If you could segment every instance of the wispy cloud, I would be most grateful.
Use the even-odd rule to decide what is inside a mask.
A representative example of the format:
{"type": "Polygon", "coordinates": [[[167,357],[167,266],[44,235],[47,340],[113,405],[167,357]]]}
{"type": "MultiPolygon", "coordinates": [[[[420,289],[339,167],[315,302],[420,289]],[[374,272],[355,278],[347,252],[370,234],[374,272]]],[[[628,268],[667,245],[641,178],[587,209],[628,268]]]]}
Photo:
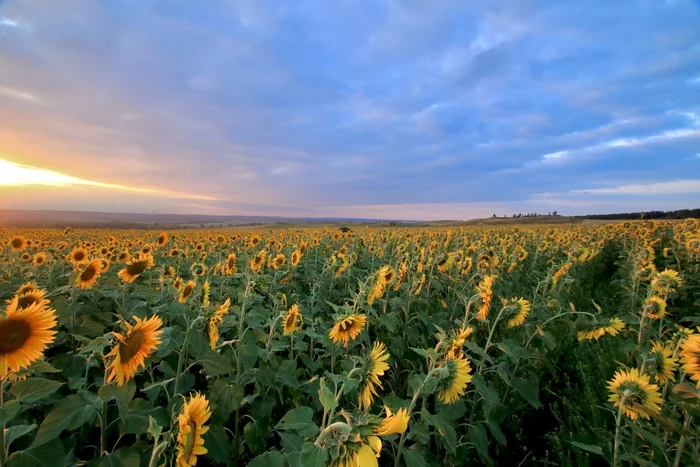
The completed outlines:
{"type": "Polygon", "coordinates": [[[661,182],[654,182],[642,184],[633,184],[607,188],[582,189],[576,190],[571,190],[570,193],[576,193],[598,195],[604,194],[611,195],[642,195],[646,196],[661,195],[686,194],[700,194],[700,179],[690,179],[688,180],[680,180],[661,182]]]}

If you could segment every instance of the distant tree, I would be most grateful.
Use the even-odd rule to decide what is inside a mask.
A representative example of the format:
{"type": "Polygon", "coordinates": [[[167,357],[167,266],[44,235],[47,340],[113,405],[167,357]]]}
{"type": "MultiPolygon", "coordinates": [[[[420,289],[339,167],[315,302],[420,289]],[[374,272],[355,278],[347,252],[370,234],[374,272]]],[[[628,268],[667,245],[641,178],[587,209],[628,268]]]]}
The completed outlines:
{"type": "Polygon", "coordinates": [[[494,213],[492,217],[495,218],[497,217],[495,213],[494,213]]]}
{"type": "Polygon", "coordinates": [[[553,217],[554,216],[557,216],[558,215],[556,210],[552,212],[553,217]]]}

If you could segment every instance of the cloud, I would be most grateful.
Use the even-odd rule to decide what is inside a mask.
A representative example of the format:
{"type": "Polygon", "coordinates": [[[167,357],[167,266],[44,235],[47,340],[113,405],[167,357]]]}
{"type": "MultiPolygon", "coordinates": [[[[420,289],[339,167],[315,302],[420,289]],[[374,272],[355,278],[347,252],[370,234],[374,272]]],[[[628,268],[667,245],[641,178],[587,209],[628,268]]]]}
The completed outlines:
{"type": "Polygon", "coordinates": [[[597,195],[597,194],[620,195],[641,195],[645,196],[660,195],[687,194],[700,194],[700,179],[693,179],[691,180],[680,180],[661,182],[654,182],[643,184],[633,184],[608,188],[600,188],[576,190],[571,190],[570,193],[577,193],[597,195]]]}

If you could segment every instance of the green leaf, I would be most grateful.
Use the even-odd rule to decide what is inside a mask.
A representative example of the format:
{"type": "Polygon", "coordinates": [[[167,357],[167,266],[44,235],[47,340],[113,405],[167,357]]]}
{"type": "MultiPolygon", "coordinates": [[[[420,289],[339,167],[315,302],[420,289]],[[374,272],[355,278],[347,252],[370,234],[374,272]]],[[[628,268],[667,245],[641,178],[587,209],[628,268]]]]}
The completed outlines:
{"type": "Polygon", "coordinates": [[[321,431],[312,420],[313,414],[313,410],[308,407],[298,407],[287,412],[277,425],[276,428],[286,430],[294,430],[301,436],[305,438],[313,438],[321,431]]]}
{"type": "Polygon", "coordinates": [[[591,445],[580,443],[573,441],[567,441],[574,446],[589,452],[597,454],[603,456],[603,452],[601,447],[596,445],[591,445]]]}
{"type": "Polygon", "coordinates": [[[305,467],[325,467],[328,456],[328,453],[326,449],[315,446],[315,444],[307,442],[303,446],[300,459],[301,460],[300,464],[305,467]]]}
{"type": "Polygon", "coordinates": [[[212,387],[211,394],[211,400],[213,407],[213,413],[218,420],[226,421],[233,410],[239,407],[245,395],[243,385],[227,384],[226,379],[218,379],[212,387]]]}
{"type": "Polygon", "coordinates": [[[98,391],[98,397],[104,402],[116,401],[119,409],[120,416],[124,416],[127,411],[132,400],[136,392],[136,385],[133,379],[121,386],[118,386],[116,382],[113,382],[103,386],[98,391]]]}
{"type": "Polygon", "coordinates": [[[4,426],[4,425],[15,417],[19,411],[20,407],[20,402],[13,400],[6,403],[2,406],[0,406],[0,426],[4,426]]]}
{"type": "Polygon", "coordinates": [[[285,360],[281,365],[275,376],[275,380],[280,383],[289,386],[293,388],[299,388],[299,382],[295,376],[296,368],[296,362],[292,360],[285,360]]]}
{"type": "Polygon", "coordinates": [[[25,435],[31,432],[37,428],[37,424],[32,424],[30,425],[17,425],[6,429],[6,441],[8,446],[14,441],[20,437],[25,435]]]}
{"type": "Polygon", "coordinates": [[[329,389],[325,383],[325,378],[320,378],[320,387],[318,393],[320,401],[324,409],[327,413],[334,409],[339,405],[335,398],[333,392],[329,389]]]}
{"type": "Polygon", "coordinates": [[[248,467],[284,467],[285,463],[284,458],[280,452],[276,451],[270,451],[258,456],[248,463],[248,467]]]}
{"type": "Polygon", "coordinates": [[[55,438],[44,443],[40,446],[33,446],[26,450],[13,453],[7,460],[7,467],[54,467],[63,465],[66,455],[63,449],[63,445],[59,439],[55,438]]]}
{"type": "Polygon", "coordinates": [[[80,348],[78,355],[87,355],[93,352],[101,350],[105,347],[110,343],[108,339],[102,336],[100,336],[91,341],[86,345],[80,348]]]}
{"type": "Polygon", "coordinates": [[[488,438],[485,430],[481,424],[477,424],[470,427],[469,433],[469,437],[470,441],[474,446],[481,457],[485,459],[489,458],[488,442],[488,438]]]}
{"type": "Polygon", "coordinates": [[[209,351],[198,357],[198,363],[201,363],[207,375],[213,377],[236,372],[231,360],[215,352],[209,351]]]}
{"type": "Polygon", "coordinates": [[[16,382],[12,387],[10,391],[15,396],[16,400],[26,403],[33,403],[55,392],[63,383],[42,378],[28,378],[28,379],[16,382]]]}
{"type": "Polygon", "coordinates": [[[507,446],[507,441],[505,436],[502,431],[498,425],[490,421],[487,425],[493,436],[502,446],[507,446]]]}
{"type": "Polygon", "coordinates": [[[482,376],[478,374],[474,374],[472,378],[472,382],[474,385],[476,390],[483,398],[488,404],[494,405],[500,402],[500,397],[497,391],[496,391],[487,384],[482,376]]]}
{"type": "Polygon", "coordinates": [[[153,417],[149,415],[149,425],[147,430],[148,434],[154,437],[159,436],[162,434],[162,427],[158,423],[153,417]]]}
{"type": "Polygon", "coordinates": [[[122,434],[133,434],[137,435],[146,433],[149,429],[151,417],[158,419],[165,425],[164,420],[167,420],[167,413],[163,407],[153,407],[144,399],[137,398],[133,400],[125,414],[120,417],[123,424],[122,429],[122,434]]]}
{"type": "Polygon", "coordinates": [[[48,363],[43,360],[38,360],[32,364],[27,370],[32,372],[47,373],[61,373],[62,370],[57,369],[48,363]]]}
{"type": "Polygon", "coordinates": [[[646,441],[661,451],[665,451],[666,448],[662,440],[656,435],[642,428],[633,422],[628,422],[627,425],[631,428],[640,436],[646,441]]]}
{"type": "Polygon", "coordinates": [[[229,438],[225,429],[221,426],[212,425],[207,433],[204,434],[204,440],[207,451],[208,449],[207,457],[212,460],[228,465],[231,459],[229,438]]]}
{"type": "Polygon", "coordinates": [[[301,453],[303,448],[304,440],[300,437],[291,433],[281,431],[277,433],[280,437],[282,441],[283,452],[290,453],[301,453]]]}
{"type": "Polygon", "coordinates": [[[536,409],[543,407],[540,401],[539,402],[538,388],[537,384],[529,380],[527,380],[517,377],[513,377],[511,382],[518,393],[532,406],[536,409]]]}
{"type": "Polygon", "coordinates": [[[427,464],[423,456],[419,451],[408,449],[403,451],[403,457],[406,467],[427,467],[427,464]]]}
{"type": "Polygon", "coordinates": [[[266,445],[265,438],[267,430],[257,421],[253,421],[247,423],[244,427],[243,431],[246,442],[253,454],[261,454],[265,451],[266,445]]]}
{"type": "Polygon", "coordinates": [[[92,423],[97,415],[96,408],[78,395],[70,395],[57,403],[46,416],[42,422],[33,444],[31,448],[37,448],[59,437],[60,433],[65,429],[75,429],[86,423],[92,423]]]}
{"type": "Polygon", "coordinates": [[[453,455],[456,454],[457,436],[456,432],[448,421],[436,415],[432,415],[424,409],[421,412],[421,417],[428,423],[436,428],[439,435],[439,439],[445,444],[449,453],[453,455]]]}

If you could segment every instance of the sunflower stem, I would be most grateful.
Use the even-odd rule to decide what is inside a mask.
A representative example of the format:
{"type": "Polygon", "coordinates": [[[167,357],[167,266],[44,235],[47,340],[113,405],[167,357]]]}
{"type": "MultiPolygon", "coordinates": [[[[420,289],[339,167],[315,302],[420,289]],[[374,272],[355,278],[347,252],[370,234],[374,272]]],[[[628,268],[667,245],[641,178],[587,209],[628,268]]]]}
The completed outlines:
{"type": "MultiPolygon", "coordinates": [[[[679,440],[675,458],[674,460],[673,467],[679,467],[682,457],[687,439],[685,435],[686,434],[682,434],[679,440]]],[[[690,425],[692,418],[693,417],[686,413],[686,417],[684,425],[684,429],[687,431],[690,425]]]]}
{"type": "Polygon", "coordinates": [[[102,407],[100,413],[100,453],[99,457],[102,457],[106,452],[106,448],[107,414],[107,402],[102,402],[102,407]]]}
{"type": "MultiPolygon", "coordinates": [[[[238,339],[236,343],[236,384],[240,386],[242,366],[241,365],[241,356],[243,348],[243,336],[245,329],[246,300],[251,292],[251,287],[254,283],[246,274],[246,286],[243,299],[241,306],[239,320],[238,339]]],[[[239,435],[240,407],[236,407],[235,414],[234,437],[234,454],[233,452],[234,465],[238,465],[239,448],[240,440],[239,435]]]]}
{"type": "Polygon", "coordinates": [[[616,418],[616,430],[615,434],[614,445],[613,462],[612,467],[617,467],[619,464],[619,453],[620,439],[621,425],[623,409],[625,401],[625,396],[623,393],[620,403],[618,411],[616,418]]]}
{"type": "MultiPolygon", "coordinates": [[[[415,392],[412,399],[408,409],[408,413],[409,417],[412,417],[414,409],[418,399],[420,396],[424,386],[432,376],[434,368],[434,362],[430,362],[429,369],[426,378],[422,382],[415,392]]],[[[398,450],[397,449],[394,465],[394,467],[399,467],[400,461],[407,435],[408,429],[402,433],[400,438],[398,450]]]]}
{"type": "MultiPolygon", "coordinates": [[[[7,455],[5,439],[5,424],[3,423],[0,427],[0,467],[4,467],[6,464],[7,455]]],[[[2,408],[4,403],[4,385],[5,379],[3,378],[0,382],[0,408],[2,408]]]]}

